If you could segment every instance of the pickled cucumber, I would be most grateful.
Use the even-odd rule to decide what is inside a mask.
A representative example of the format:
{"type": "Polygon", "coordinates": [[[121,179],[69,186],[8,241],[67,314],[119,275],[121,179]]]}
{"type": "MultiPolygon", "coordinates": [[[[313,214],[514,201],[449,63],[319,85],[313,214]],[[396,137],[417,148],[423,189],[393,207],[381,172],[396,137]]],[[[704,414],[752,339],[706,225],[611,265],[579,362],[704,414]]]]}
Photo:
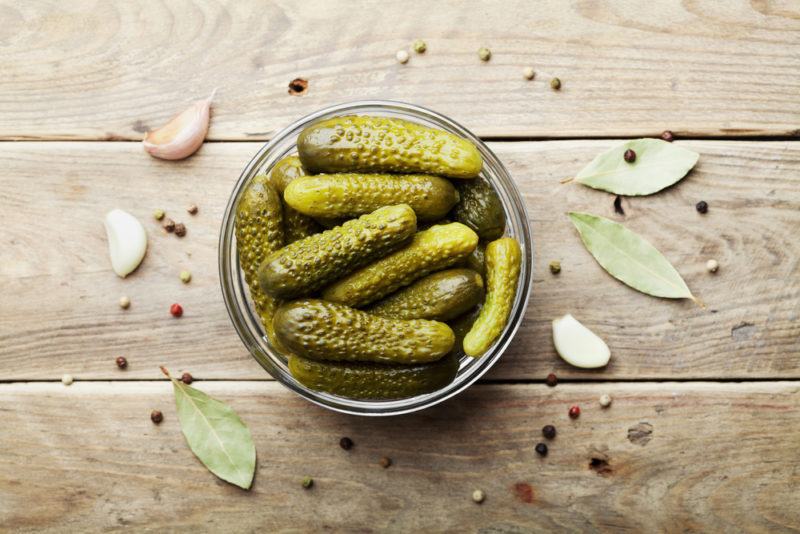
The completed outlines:
{"type": "Polygon", "coordinates": [[[450,326],[454,333],[455,339],[454,347],[450,354],[458,357],[465,356],[463,348],[463,341],[465,337],[470,330],[477,319],[481,309],[480,305],[454,319],[447,322],[448,326],[450,326]]]}
{"type": "Polygon", "coordinates": [[[275,299],[262,291],[259,285],[257,272],[260,264],[271,254],[283,246],[284,241],[282,208],[280,198],[266,176],[261,175],[255,177],[243,192],[236,209],[235,230],[240,267],[242,268],[256,311],[260,317],[270,340],[274,340],[274,334],[272,330],[272,317],[277,304],[275,299]]]}
{"type": "Polygon", "coordinates": [[[327,174],[297,178],[290,183],[284,193],[284,201],[294,209],[308,216],[325,218],[352,217],[371,212],[380,207],[404,203],[410,205],[415,212],[419,221],[440,220],[455,205],[459,198],[455,188],[448,180],[437,176],[423,175],[357,174],[342,173],[344,174],[327,174]]]}
{"type": "Polygon", "coordinates": [[[463,344],[464,351],[468,356],[475,357],[481,356],[492,344],[500,334],[505,326],[510,314],[516,292],[521,262],[521,252],[519,244],[513,238],[505,237],[488,244],[486,248],[486,279],[487,293],[485,303],[477,319],[464,339],[463,344]]]}
{"type": "Polygon", "coordinates": [[[482,276],[485,276],[485,246],[483,243],[479,243],[469,256],[466,258],[465,265],[482,276]]]}
{"type": "Polygon", "coordinates": [[[348,221],[341,226],[306,238],[288,245],[266,258],[260,267],[258,273],[261,289],[272,297],[288,299],[310,294],[337,279],[368,263],[384,256],[403,244],[413,235],[416,228],[416,217],[412,209],[406,204],[381,208],[358,219],[348,221]]]}
{"type": "Polygon", "coordinates": [[[297,144],[300,159],[304,168],[313,174],[344,172],[379,172],[432,174],[457,178],[472,178],[478,175],[482,166],[482,158],[476,147],[465,139],[445,131],[433,129],[404,120],[384,117],[364,116],[346,116],[324,120],[308,127],[299,136],[297,144]]]}
{"type": "Polygon", "coordinates": [[[271,183],[278,193],[283,194],[286,188],[290,182],[299,177],[307,175],[298,156],[297,155],[287,156],[275,163],[270,173],[270,179],[271,183]]]}
{"type": "Polygon", "coordinates": [[[461,268],[442,271],[430,275],[394,293],[367,309],[367,312],[384,317],[402,319],[426,319],[444,321],[452,319],[464,313],[482,301],[484,296],[484,285],[481,276],[470,269],[461,268]]]}
{"type": "Polygon", "coordinates": [[[472,230],[460,223],[453,223],[444,225],[437,225],[416,234],[409,244],[393,253],[362,268],[337,281],[323,290],[323,299],[355,307],[361,307],[376,301],[430,273],[447,268],[463,260],[477,245],[478,237],[472,230]]]}
{"type": "Polygon", "coordinates": [[[275,163],[269,175],[269,181],[284,201],[283,207],[284,219],[284,230],[285,244],[289,244],[322,231],[320,225],[313,219],[296,211],[285,203],[284,192],[288,184],[295,179],[306,174],[297,156],[288,156],[275,163]]]}
{"type": "Polygon", "coordinates": [[[381,363],[386,364],[415,364],[438,360],[452,349],[454,342],[453,332],[446,324],[434,321],[389,319],[377,316],[339,304],[316,299],[303,299],[284,304],[274,313],[273,324],[277,339],[294,354],[314,360],[322,360],[381,363]]]}
{"type": "Polygon", "coordinates": [[[433,363],[404,366],[393,366],[369,363],[329,362],[320,362],[291,355],[288,364],[291,374],[298,382],[311,389],[353,399],[368,400],[384,400],[406,398],[432,392],[442,388],[453,381],[459,369],[459,361],[454,355],[448,355],[433,363]]]}
{"type": "Polygon", "coordinates": [[[464,224],[474,230],[482,240],[492,240],[497,239],[503,235],[505,228],[505,212],[497,194],[489,183],[483,178],[476,179],[459,183],[457,187],[460,195],[460,200],[453,210],[453,219],[464,224]]]}

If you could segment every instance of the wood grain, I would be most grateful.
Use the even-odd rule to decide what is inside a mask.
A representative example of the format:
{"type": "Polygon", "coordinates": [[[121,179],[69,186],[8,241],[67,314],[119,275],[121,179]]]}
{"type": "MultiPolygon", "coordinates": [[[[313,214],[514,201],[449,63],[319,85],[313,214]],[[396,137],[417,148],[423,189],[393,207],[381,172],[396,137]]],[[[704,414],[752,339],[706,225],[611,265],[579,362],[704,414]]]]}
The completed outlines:
{"type": "MultiPolygon", "coordinates": [[[[574,184],[559,184],[615,141],[494,142],[491,146],[513,174],[526,200],[535,240],[535,271],[533,292],[522,328],[490,379],[542,379],[553,369],[559,376],[589,379],[750,378],[800,378],[800,241],[795,237],[800,224],[800,142],[695,141],[683,144],[702,153],[697,168],[681,183],[655,196],[624,200],[625,217],[613,214],[613,196],[574,184]],[[648,238],[675,264],[692,290],[709,305],[703,310],[690,302],[661,300],[639,294],[609,277],[584,249],[565,213],[569,210],[587,211],[616,219],[648,238]],[[595,372],[571,369],[553,353],[549,321],[568,311],[608,341],[614,355],[607,369],[595,372]],[[562,274],[553,277],[546,267],[553,258],[562,261],[562,274]],[[714,276],[704,271],[708,258],[716,258],[722,267],[714,276]],[[693,205],[702,198],[711,205],[707,216],[698,215],[693,205]]],[[[209,143],[192,158],[178,165],[146,157],[138,143],[0,143],[0,157],[5,167],[0,176],[3,260],[0,264],[0,380],[54,380],[66,372],[85,379],[159,378],[158,365],[167,364],[176,371],[188,370],[200,378],[268,378],[243,347],[231,325],[222,301],[217,274],[217,243],[222,211],[237,175],[260,145],[256,143],[209,143]],[[141,218],[151,238],[148,254],[140,269],[123,281],[111,272],[102,224],[103,213],[118,206],[141,218]],[[150,214],[158,207],[189,227],[184,239],[166,234],[150,214]],[[180,302],[186,311],[182,319],[171,318],[168,309],[172,302],[180,302]],[[115,368],[114,357],[124,354],[131,364],[125,372],[115,368]],[[125,293],[134,302],[128,311],[120,310],[116,300],[125,293]],[[183,268],[193,272],[192,284],[183,285],[177,277],[183,268]],[[200,213],[191,217],[184,208],[191,203],[199,204],[200,213]]]]}
{"type": "Polygon", "coordinates": [[[0,71],[3,75],[0,109],[0,139],[140,139],[145,130],[159,126],[193,99],[204,98],[217,87],[210,139],[264,139],[296,118],[327,105],[359,99],[391,99],[415,102],[447,114],[483,136],[585,137],[655,135],[668,128],[684,136],[796,136],[800,130],[800,3],[735,0],[729,2],[663,1],[659,2],[461,1],[426,2],[421,0],[399,2],[273,1],[152,0],[139,2],[78,0],[70,2],[1,0],[0,9],[0,71]],[[394,60],[395,52],[418,38],[426,39],[428,51],[402,66],[394,60]],[[310,83],[306,96],[290,97],[287,84],[298,76],[310,83]],[[490,63],[479,62],[476,49],[486,45],[494,52],[490,63]],[[524,81],[521,70],[530,64],[538,74],[533,82],[524,81]],[[557,75],[563,83],[561,92],[550,91],[549,80],[557,75]]]}
{"type": "Polygon", "coordinates": [[[610,531],[657,532],[788,532],[800,525],[796,496],[800,490],[797,443],[800,439],[800,383],[792,382],[733,384],[677,383],[535,386],[478,386],[441,406],[416,415],[384,419],[355,418],[329,412],[308,403],[274,383],[200,383],[194,385],[233,406],[250,427],[257,447],[258,468],[253,489],[248,493],[217,480],[192,456],[178,428],[170,384],[163,381],[134,383],[16,384],[0,385],[0,413],[9,432],[0,433],[0,529],[13,531],[80,532],[127,528],[177,531],[494,532],[610,531]],[[545,424],[558,427],[547,458],[539,458],[533,449],[545,424]],[[599,409],[596,398],[607,391],[614,396],[611,409],[599,409]],[[567,407],[577,402],[584,409],[578,421],[567,418],[567,407]],[[164,423],[155,427],[148,418],[153,407],[164,411],[164,423]],[[488,495],[482,506],[471,502],[472,490],[481,489],[488,495]],[[356,445],[348,452],[337,445],[341,436],[350,436],[356,445]],[[314,489],[304,491],[299,483],[306,474],[314,478],[314,489]],[[382,455],[393,459],[387,470],[377,464],[382,455]]]}

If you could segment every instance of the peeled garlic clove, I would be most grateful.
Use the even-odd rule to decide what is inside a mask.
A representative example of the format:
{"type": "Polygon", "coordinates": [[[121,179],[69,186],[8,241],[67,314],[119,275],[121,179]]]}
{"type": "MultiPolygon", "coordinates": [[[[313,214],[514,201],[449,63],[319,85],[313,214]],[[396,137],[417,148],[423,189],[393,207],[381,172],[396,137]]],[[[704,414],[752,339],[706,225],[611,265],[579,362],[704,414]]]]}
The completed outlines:
{"type": "Polygon", "coordinates": [[[116,274],[123,278],[135,270],[144,258],[147,246],[147,238],[144,228],[136,218],[123,210],[115,209],[106,214],[104,222],[108,240],[112,267],[116,274]]]}
{"type": "Polygon", "coordinates": [[[596,368],[605,366],[610,358],[610,350],[604,341],[578,321],[571,314],[567,314],[552,321],[554,343],[557,353],[568,363],[579,368],[596,368]]]}
{"type": "Polygon", "coordinates": [[[169,122],[160,128],[146,133],[143,142],[145,150],[151,155],[160,159],[175,160],[186,158],[198,150],[203,143],[209,127],[210,105],[216,90],[206,99],[197,101],[190,105],[186,110],[172,118],[169,122]]]}

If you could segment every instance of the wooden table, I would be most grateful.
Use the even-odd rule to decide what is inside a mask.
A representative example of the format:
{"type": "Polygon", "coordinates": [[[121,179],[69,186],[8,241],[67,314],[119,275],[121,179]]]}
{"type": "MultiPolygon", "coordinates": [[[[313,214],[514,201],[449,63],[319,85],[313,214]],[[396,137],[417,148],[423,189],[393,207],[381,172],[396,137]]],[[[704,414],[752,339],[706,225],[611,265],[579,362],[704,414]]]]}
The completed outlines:
{"type": "Polygon", "coordinates": [[[109,530],[229,531],[488,532],[568,531],[777,532],[800,529],[800,5],[794,1],[664,2],[403,2],[33,1],[0,0],[0,140],[0,239],[0,530],[66,532],[109,530]],[[218,287],[217,242],[223,206],[242,167],[275,130],[322,106],[365,97],[411,101],[449,115],[486,139],[516,179],[528,205],[535,242],[535,283],[523,327],[508,352],[486,379],[452,401],[415,415],[383,419],[342,416],[314,406],[273,382],[243,348],[228,319],[218,287]],[[257,446],[258,470],[249,493],[216,480],[191,454],[179,430],[170,387],[157,366],[193,373],[197,387],[233,406],[250,426],[257,446]],[[657,135],[666,128],[702,157],[690,177],[659,195],[623,200],[624,216],[614,213],[610,195],[562,181],[619,138],[657,135]],[[676,266],[708,308],[643,296],[610,278],[581,246],[565,211],[584,210],[610,217],[647,236],[676,266]],[[207,145],[184,162],[163,162],[146,156],[139,142],[143,133],[218,87],[207,145]],[[549,321],[569,311],[605,338],[614,352],[610,366],[597,372],[570,368],[553,353],[549,321]],[[123,281],[111,272],[101,220],[106,210],[123,207],[144,221],[151,241],[147,258],[137,272],[123,281]],[[165,234],[150,214],[159,207],[188,225],[185,239],[165,234]],[[393,55],[419,37],[427,41],[429,51],[400,66],[393,55]],[[559,428],[546,459],[533,452],[545,423],[559,428]],[[286,84],[298,76],[310,81],[305,96],[289,96],[286,84]],[[186,315],[177,321],[167,313],[171,302],[182,302],[186,315]],[[159,427],[148,419],[153,407],[166,414],[159,427]],[[491,62],[477,60],[479,46],[492,48],[491,62]],[[703,265],[712,257],[722,265],[714,276],[703,265]],[[337,446],[342,435],[356,442],[349,452],[337,446]],[[693,209],[699,199],[711,205],[705,217],[693,209]],[[564,266],[558,277],[546,268],[555,258],[564,266]],[[577,421],[566,416],[573,403],[584,410],[577,421]],[[609,410],[597,405],[604,392],[614,397],[609,410]],[[520,72],[529,64],[538,72],[531,83],[520,72]],[[555,389],[543,383],[550,371],[560,376],[555,389]],[[488,496],[480,506],[470,499],[476,488],[488,496]],[[126,312],[116,304],[122,294],[134,302],[126,312]],[[194,274],[188,286],[177,278],[183,268],[194,274]],[[313,490],[300,488],[304,475],[314,476],[313,490]],[[119,354],[131,363],[123,372],[114,365],[119,354]],[[548,87],[554,75],[564,82],[558,93],[548,87]],[[64,372],[77,378],[70,388],[60,384],[64,372]],[[195,217],[184,212],[191,202],[201,209],[195,217]],[[382,455],[394,460],[387,470],[378,465],[382,455]]]}

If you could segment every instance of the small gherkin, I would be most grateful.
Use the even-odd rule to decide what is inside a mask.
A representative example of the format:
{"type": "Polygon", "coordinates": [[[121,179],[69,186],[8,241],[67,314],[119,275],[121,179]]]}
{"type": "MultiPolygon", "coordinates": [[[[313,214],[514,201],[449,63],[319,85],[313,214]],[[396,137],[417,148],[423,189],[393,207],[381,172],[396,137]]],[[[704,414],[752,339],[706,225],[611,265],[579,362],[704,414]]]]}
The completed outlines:
{"type": "Polygon", "coordinates": [[[481,172],[482,158],[476,147],[469,141],[451,133],[431,128],[400,119],[371,116],[343,116],[321,121],[310,126],[301,133],[297,142],[299,156],[304,168],[311,173],[368,172],[413,173],[432,174],[454,178],[474,178],[481,172]]]}

